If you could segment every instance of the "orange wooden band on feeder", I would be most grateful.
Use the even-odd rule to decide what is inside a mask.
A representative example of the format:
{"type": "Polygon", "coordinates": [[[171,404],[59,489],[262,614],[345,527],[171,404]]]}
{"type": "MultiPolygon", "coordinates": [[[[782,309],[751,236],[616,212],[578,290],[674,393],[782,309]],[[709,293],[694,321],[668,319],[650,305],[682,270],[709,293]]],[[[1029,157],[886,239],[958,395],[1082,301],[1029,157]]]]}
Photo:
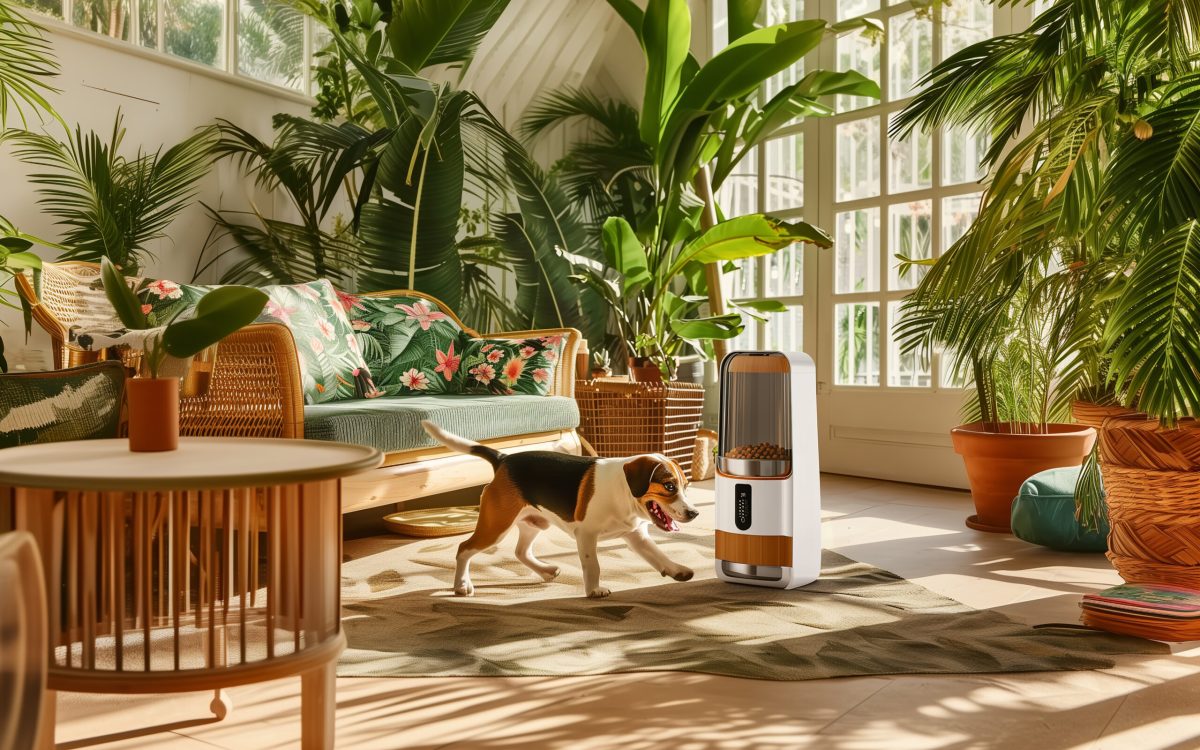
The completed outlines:
{"type": "Polygon", "coordinates": [[[792,538],[787,536],[768,536],[733,533],[717,530],[715,556],[719,560],[752,565],[788,567],[792,566],[792,538]]]}

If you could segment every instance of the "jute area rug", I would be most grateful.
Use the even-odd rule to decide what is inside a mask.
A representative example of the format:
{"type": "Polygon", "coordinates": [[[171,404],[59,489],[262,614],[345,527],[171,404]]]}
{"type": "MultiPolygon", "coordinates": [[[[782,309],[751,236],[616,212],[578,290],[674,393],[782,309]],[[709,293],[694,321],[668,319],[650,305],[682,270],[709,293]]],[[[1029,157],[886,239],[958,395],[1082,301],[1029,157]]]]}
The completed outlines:
{"type": "Polygon", "coordinates": [[[689,527],[673,535],[651,533],[668,555],[697,571],[694,580],[682,583],[662,578],[619,541],[601,544],[602,583],[614,591],[603,601],[583,598],[576,548],[563,533],[552,529],[538,538],[534,552],[563,571],[556,581],[545,584],[512,556],[513,532],[494,552],[477,555],[473,568],[476,596],[455,598],[451,590],[455,549],[463,537],[410,541],[383,536],[347,542],[343,579],[343,622],[349,645],[338,666],[338,676],[501,676],[574,675],[645,671],[685,671],[774,680],[801,680],[845,676],[914,673],[972,673],[1099,669],[1113,666],[1112,655],[1169,652],[1159,643],[1066,628],[1030,628],[994,611],[977,611],[881,569],[826,551],[821,580],[800,590],[784,591],[719,582],[712,571],[712,531],[689,527]]]}

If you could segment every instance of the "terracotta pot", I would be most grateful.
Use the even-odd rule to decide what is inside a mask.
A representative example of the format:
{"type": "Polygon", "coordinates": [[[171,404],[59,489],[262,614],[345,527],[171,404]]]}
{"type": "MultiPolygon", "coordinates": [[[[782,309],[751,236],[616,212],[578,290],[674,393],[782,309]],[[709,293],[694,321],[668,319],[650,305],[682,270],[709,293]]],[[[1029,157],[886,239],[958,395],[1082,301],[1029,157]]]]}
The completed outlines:
{"type": "Polygon", "coordinates": [[[963,457],[977,513],[966,520],[967,527],[986,532],[1010,533],[1011,505],[1022,483],[1031,476],[1046,469],[1079,466],[1090,452],[1096,440],[1096,429],[1072,424],[1049,424],[1047,432],[1039,434],[1015,431],[1013,424],[1002,424],[997,432],[986,431],[980,422],[955,427],[951,432],[954,449],[963,457]]]}
{"type": "Polygon", "coordinates": [[[595,379],[603,377],[611,377],[612,373],[611,368],[593,367],[591,370],[591,375],[592,379],[595,379]]]}
{"type": "Polygon", "coordinates": [[[630,358],[628,361],[628,367],[631,380],[635,382],[662,382],[663,379],[661,370],[648,358],[642,358],[630,358]]]}
{"type": "Polygon", "coordinates": [[[178,446],[179,430],[179,397],[180,379],[172,377],[164,378],[134,378],[127,381],[126,388],[129,410],[129,440],[130,450],[136,452],[154,452],[175,450],[178,446]]]}

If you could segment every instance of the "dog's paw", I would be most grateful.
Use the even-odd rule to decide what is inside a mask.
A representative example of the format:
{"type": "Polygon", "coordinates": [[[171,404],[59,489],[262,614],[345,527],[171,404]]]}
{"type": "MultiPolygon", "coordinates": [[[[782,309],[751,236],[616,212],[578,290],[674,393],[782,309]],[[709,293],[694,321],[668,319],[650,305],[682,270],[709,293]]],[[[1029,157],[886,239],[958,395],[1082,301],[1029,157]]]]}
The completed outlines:
{"type": "Polygon", "coordinates": [[[457,585],[454,590],[456,596],[474,596],[474,587],[472,581],[466,581],[457,585]]]}
{"type": "Polygon", "coordinates": [[[693,578],[694,574],[694,571],[685,567],[680,567],[680,568],[664,572],[664,576],[668,576],[677,581],[687,581],[693,578]]]}
{"type": "Polygon", "coordinates": [[[588,598],[603,598],[608,597],[611,593],[610,589],[603,587],[597,587],[589,590],[587,593],[588,598]]]}
{"type": "Polygon", "coordinates": [[[538,571],[539,574],[545,582],[550,582],[556,579],[560,574],[560,569],[554,565],[543,570],[538,571]]]}

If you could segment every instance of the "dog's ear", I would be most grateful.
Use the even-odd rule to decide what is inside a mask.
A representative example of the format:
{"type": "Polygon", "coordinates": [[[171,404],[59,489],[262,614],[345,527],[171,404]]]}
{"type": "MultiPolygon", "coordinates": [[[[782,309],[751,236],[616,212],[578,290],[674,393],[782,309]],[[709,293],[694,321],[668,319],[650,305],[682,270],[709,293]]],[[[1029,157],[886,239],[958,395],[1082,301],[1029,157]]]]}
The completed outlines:
{"type": "Polygon", "coordinates": [[[655,471],[661,466],[660,462],[652,456],[644,455],[633,459],[625,463],[623,467],[627,483],[634,497],[641,497],[647,493],[655,471]]]}

